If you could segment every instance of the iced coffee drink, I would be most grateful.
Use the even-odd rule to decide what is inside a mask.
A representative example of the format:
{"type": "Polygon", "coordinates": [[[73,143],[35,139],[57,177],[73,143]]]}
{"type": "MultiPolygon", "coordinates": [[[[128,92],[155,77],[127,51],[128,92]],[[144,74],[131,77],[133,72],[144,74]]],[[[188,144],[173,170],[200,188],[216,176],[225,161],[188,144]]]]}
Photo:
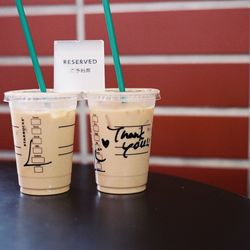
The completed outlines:
{"type": "Polygon", "coordinates": [[[90,122],[96,175],[97,189],[102,192],[122,194],[123,193],[134,193],[143,191],[146,187],[148,172],[150,151],[153,116],[155,101],[159,94],[159,90],[145,89],[142,90],[138,89],[128,89],[126,93],[121,94],[113,90],[109,90],[103,93],[88,93],[87,97],[90,110],[90,122]]]}
{"type": "Polygon", "coordinates": [[[9,102],[11,113],[12,126],[19,184],[21,192],[33,195],[46,195],[62,193],[68,191],[70,186],[71,178],[72,161],[74,137],[75,117],[75,111],[77,99],[75,95],[56,94],[52,92],[47,93],[31,92],[19,92],[9,92],[5,93],[5,100],[9,102]]]}

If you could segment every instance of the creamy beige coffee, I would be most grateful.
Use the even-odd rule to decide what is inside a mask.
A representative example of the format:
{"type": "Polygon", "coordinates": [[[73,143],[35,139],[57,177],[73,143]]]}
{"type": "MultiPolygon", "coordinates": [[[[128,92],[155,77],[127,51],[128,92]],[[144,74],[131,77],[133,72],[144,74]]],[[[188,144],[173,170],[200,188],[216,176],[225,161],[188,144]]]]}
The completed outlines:
{"type": "Polygon", "coordinates": [[[24,113],[15,111],[11,114],[12,120],[14,143],[16,155],[17,168],[19,179],[19,184],[21,188],[21,192],[29,194],[48,194],[68,191],[71,178],[71,172],[73,148],[75,117],[75,111],[70,111],[58,110],[50,112],[36,112],[24,113]]]}
{"type": "Polygon", "coordinates": [[[141,192],[146,189],[149,163],[150,149],[153,118],[153,114],[155,99],[155,94],[152,94],[150,101],[139,98],[137,101],[130,102],[129,98],[114,100],[109,96],[105,98],[100,97],[91,101],[91,93],[88,100],[90,111],[91,134],[94,158],[95,166],[97,188],[99,191],[116,194],[131,193],[141,192]]]}
{"type": "Polygon", "coordinates": [[[47,93],[49,94],[39,94],[33,93],[23,98],[15,97],[15,91],[12,95],[14,99],[9,100],[11,114],[12,126],[19,184],[21,193],[36,195],[48,195],[62,193],[68,191],[70,187],[71,177],[74,134],[76,98],[71,97],[63,98],[63,94],[47,93]]]}
{"type": "Polygon", "coordinates": [[[92,135],[92,142],[95,159],[96,180],[98,185],[98,190],[106,192],[118,193],[139,192],[144,190],[146,186],[148,171],[148,165],[150,150],[151,137],[153,113],[153,108],[140,107],[140,105],[122,104],[118,104],[110,107],[108,106],[92,109],[90,111],[92,135]]]}

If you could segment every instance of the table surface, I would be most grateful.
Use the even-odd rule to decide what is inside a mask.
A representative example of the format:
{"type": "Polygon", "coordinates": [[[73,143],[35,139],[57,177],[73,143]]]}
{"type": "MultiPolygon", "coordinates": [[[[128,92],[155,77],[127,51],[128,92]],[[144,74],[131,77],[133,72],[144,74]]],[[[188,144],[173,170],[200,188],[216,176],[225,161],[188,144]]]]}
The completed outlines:
{"type": "Polygon", "coordinates": [[[24,195],[19,193],[15,163],[0,163],[0,249],[13,250],[65,249],[69,250],[82,249],[124,249],[128,250],[135,249],[169,249],[202,250],[206,249],[213,250],[229,249],[250,250],[250,200],[239,196],[204,184],[166,175],[150,174],[147,191],[131,195],[110,195],[97,192],[94,177],[93,167],[77,165],[73,167],[71,191],[60,195],[41,197],[24,195]]]}

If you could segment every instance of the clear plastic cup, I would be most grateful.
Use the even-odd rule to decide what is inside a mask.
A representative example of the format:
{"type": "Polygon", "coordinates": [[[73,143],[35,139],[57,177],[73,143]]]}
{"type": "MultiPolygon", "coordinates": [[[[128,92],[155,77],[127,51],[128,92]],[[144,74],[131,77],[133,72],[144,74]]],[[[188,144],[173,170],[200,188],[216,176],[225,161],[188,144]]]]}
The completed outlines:
{"type": "Polygon", "coordinates": [[[70,188],[72,165],[73,146],[74,140],[75,113],[77,102],[77,98],[76,94],[55,93],[49,89],[45,94],[38,90],[20,90],[16,91],[4,92],[4,101],[8,102],[10,108],[15,151],[19,185],[22,193],[33,195],[49,195],[62,193],[68,191],[70,188]]]}
{"type": "Polygon", "coordinates": [[[117,194],[136,193],[145,190],[147,181],[148,174],[152,127],[153,121],[153,113],[156,100],[160,98],[160,91],[156,89],[132,89],[127,88],[125,92],[120,92],[116,89],[107,89],[102,92],[90,92],[85,94],[90,111],[90,120],[92,143],[96,176],[97,189],[102,192],[117,194]]]}

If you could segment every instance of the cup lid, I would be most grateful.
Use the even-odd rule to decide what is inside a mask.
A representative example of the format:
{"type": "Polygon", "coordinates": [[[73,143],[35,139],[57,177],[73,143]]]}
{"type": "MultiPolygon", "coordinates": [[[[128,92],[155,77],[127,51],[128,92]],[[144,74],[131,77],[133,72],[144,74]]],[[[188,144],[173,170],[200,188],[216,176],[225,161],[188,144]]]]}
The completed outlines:
{"type": "Polygon", "coordinates": [[[47,89],[47,92],[42,92],[41,93],[39,89],[27,89],[23,90],[20,90],[8,91],[4,93],[4,100],[5,102],[16,101],[20,101],[31,102],[35,101],[39,102],[50,101],[57,101],[65,99],[73,99],[77,98],[77,100],[81,100],[81,95],[78,93],[64,93],[56,92],[52,89],[47,89]]]}
{"type": "Polygon", "coordinates": [[[159,89],[151,88],[126,88],[126,92],[120,92],[118,88],[107,88],[103,91],[91,91],[83,93],[83,98],[87,100],[91,98],[92,99],[93,98],[97,100],[109,100],[116,101],[116,100],[120,101],[122,99],[120,98],[125,98],[128,100],[135,101],[139,101],[143,99],[150,99],[155,98],[153,99],[159,100],[161,99],[160,95],[160,91],[159,89]]]}

